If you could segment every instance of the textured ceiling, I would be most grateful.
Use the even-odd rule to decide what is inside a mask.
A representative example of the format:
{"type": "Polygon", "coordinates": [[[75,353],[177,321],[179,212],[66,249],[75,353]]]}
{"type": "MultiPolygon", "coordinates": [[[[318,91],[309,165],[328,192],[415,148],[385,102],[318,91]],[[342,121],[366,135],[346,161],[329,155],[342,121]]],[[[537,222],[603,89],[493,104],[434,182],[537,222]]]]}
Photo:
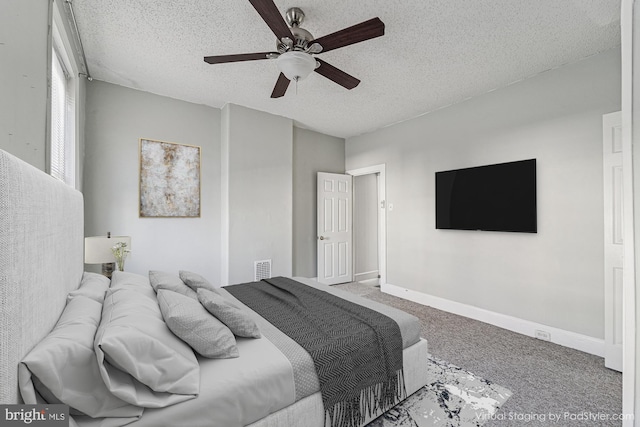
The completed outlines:
{"type": "Polygon", "coordinates": [[[268,60],[212,65],[203,62],[203,56],[275,50],[275,37],[247,0],[225,0],[72,0],[91,75],[96,79],[175,98],[220,108],[229,102],[293,119],[297,125],[334,136],[348,137],[368,132],[475,96],[556,67],[573,62],[619,45],[620,0],[376,0],[360,1],[274,0],[282,14],[291,6],[301,7],[307,16],[302,26],[317,38],[377,16],[386,24],[386,34],[381,37],[318,55],[322,59],[363,81],[351,92],[315,73],[296,86],[292,83],[284,97],[271,100],[270,95],[279,73],[275,61],[268,60]]]}

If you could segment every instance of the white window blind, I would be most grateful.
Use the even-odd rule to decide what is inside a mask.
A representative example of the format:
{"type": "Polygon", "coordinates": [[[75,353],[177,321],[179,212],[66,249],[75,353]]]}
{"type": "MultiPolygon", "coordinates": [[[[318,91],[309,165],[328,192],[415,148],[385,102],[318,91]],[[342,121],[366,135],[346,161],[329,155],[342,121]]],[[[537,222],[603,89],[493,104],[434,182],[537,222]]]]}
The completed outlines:
{"type": "Polygon", "coordinates": [[[71,186],[75,186],[75,108],[71,78],[56,48],[54,48],[52,54],[51,102],[51,136],[50,159],[50,174],[71,186]]]}

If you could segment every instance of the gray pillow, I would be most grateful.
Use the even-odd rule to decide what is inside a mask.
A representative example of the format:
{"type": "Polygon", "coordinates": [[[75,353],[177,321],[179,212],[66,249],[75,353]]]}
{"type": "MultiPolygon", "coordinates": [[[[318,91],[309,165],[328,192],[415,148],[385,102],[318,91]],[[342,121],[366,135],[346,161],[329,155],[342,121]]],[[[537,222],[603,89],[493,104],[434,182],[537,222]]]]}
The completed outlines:
{"type": "Polygon", "coordinates": [[[235,338],[228,328],[204,309],[200,303],[180,294],[160,289],[157,295],[160,309],[167,325],[173,333],[188,344],[197,352],[203,356],[210,358],[233,358],[239,356],[235,338]]]}
{"type": "Polygon", "coordinates": [[[198,289],[198,298],[204,307],[212,314],[223,323],[237,336],[251,338],[260,338],[261,335],[257,325],[250,315],[242,310],[220,295],[205,289],[198,289]]]}
{"type": "Polygon", "coordinates": [[[100,324],[95,337],[94,348],[103,380],[109,390],[121,399],[138,406],[153,408],[160,408],[194,398],[199,394],[200,382],[199,364],[191,348],[175,336],[168,328],[163,319],[156,299],[151,299],[139,291],[132,289],[110,289],[106,295],[100,324]]]}
{"type": "Polygon", "coordinates": [[[28,404],[61,403],[69,405],[71,413],[80,413],[95,417],[115,417],[122,418],[122,425],[134,420],[142,414],[143,409],[129,404],[113,395],[108,389],[102,380],[93,346],[94,337],[101,317],[102,304],[79,294],[69,301],[55,327],[39,344],[26,355],[19,365],[19,386],[24,402],[28,404]]]}
{"type": "Polygon", "coordinates": [[[106,292],[110,284],[110,280],[106,277],[100,274],[89,272],[84,272],[82,278],[79,288],[69,293],[66,300],[69,301],[77,296],[85,296],[101,304],[103,303],[106,292]]]}
{"type": "Polygon", "coordinates": [[[169,273],[158,271],[149,271],[149,279],[153,288],[157,292],[161,289],[169,290],[175,292],[182,294],[191,298],[197,301],[197,295],[193,289],[188,286],[177,276],[169,273]]]}
{"type": "Polygon", "coordinates": [[[180,278],[186,285],[192,289],[197,292],[198,289],[203,288],[213,292],[218,293],[215,287],[203,277],[200,275],[192,272],[180,270],[179,273],[180,278]]]}

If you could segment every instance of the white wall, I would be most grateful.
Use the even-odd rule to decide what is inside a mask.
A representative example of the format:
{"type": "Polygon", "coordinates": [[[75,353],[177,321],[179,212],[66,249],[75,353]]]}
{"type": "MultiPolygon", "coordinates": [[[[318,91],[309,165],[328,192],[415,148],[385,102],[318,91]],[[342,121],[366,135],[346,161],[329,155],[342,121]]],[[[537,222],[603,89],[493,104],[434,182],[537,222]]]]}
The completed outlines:
{"type": "Polygon", "coordinates": [[[229,234],[222,239],[225,256],[224,262],[228,262],[228,277],[223,266],[222,284],[250,282],[254,280],[254,261],[272,259],[272,276],[292,276],[292,170],[293,166],[292,153],[292,120],[228,103],[223,109],[222,132],[223,173],[224,197],[222,203],[222,229],[229,234]]]}
{"type": "Polygon", "coordinates": [[[312,278],[317,276],[317,172],[345,173],[345,139],[330,136],[302,128],[294,127],[293,132],[293,275],[312,278]]]}
{"type": "Polygon", "coordinates": [[[105,235],[108,230],[117,235],[128,235],[132,237],[132,252],[125,264],[125,270],[146,275],[149,269],[176,272],[180,269],[196,271],[215,283],[220,275],[220,109],[189,103],[94,80],[87,85],[85,178],[84,183],[85,209],[85,235],[105,235]],[[139,138],[145,138],[201,146],[201,218],[139,218],[139,138]]]}
{"type": "MultiPolygon", "coordinates": [[[[50,43],[51,7],[59,7],[62,17],[67,16],[59,2],[36,0],[2,0],[0,18],[0,96],[0,148],[29,163],[41,170],[46,170],[47,151],[48,141],[47,137],[48,83],[50,71],[50,43]]],[[[80,77],[76,103],[80,114],[78,122],[79,156],[79,171],[82,175],[83,136],[84,128],[83,120],[85,80],[80,77]]],[[[64,30],[71,39],[68,25],[64,30]]],[[[79,60],[77,52],[69,52],[73,55],[79,60]]]]}
{"type": "Polygon", "coordinates": [[[618,50],[612,50],[582,61],[546,72],[526,80],[438,111],[368,134],[348,139],[346,143],[346,170],[386,163],[387,201],[394,204],[394,210],[387,213],[387,283],[469,305],[597,338],[603,338],[603,208],[601,115],[620,109],[620,55],[618,50]],[[434,174],[438,171],[524,159],[537,158],[538,190],[538,234],[435,230],[434,174]]]}
{"type": "Polygon", "coordinates": [[[0,18],[0,73],[0,148],[43,170],[45,169],[47,90],[49,35],[49,12],[50,2],[39,0],[3,0],[0,18]]]}

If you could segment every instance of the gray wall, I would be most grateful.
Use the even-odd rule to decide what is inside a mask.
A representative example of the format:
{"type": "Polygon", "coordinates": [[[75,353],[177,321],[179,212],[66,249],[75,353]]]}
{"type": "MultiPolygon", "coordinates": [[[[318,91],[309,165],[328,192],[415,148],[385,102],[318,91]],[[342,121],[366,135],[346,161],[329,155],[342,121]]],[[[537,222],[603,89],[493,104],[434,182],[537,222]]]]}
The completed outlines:
{"type": "MultiPolygon", "coordinates": [[[[50,69],[50,36],[51,15],[50,7],[60,7],[60,2],[55,3],[39,0],[2,0],[0,19],[0,103],[0,148],[29,163],[41,170],[46,170],[47,150],[47,115],[49,100],[48,84],[50,69]]],[[[80,176],[82,175],[82,163],[84,134],[84,102],[85,80],[80,78],[76,106],[79,112],[79,119],[77,123],[79,133],[78,137],[79,153],[78,163],[80,176]]],[[[65,12],[61,9],[61,15],[65,17],[65,12]]],[[[68,26],[65,31],[70,34],[68,26]]]]}
{"type": "MultiPolygon", "coordinates": [[[[272,275],[315,276],[316,193],[315,182],[317,171],[344,173],[344,140],[293,127],[292,120],[229,104],[222,110],[188,103],[98,81],[88,83],[87,104],[85,180],[86,235],[104,235],[107,231],[132,236],[132,251],[125,270],[145,274],[150,269],[168,270],[189,269],[202,273],[213,282],[223,284],[253,280],[254,260],[272,259],[272,275]],[[202,219],[138,218],[139,142],[140,137],[202,146],[202,219]]],[[[98,271],[100,266],[87,266],[89,270],[98,271]]]]}
{"type": "Polygon", "coordinates": [[[105,235],[108,230],[117,235],[128,235],[132,237],[132,252],[126,262],[125,270],[146,275],[152,269],[175,272],[181,269],[196,271],[215,283],[220,276],[220,110],[213,108],[189,103],[94,80],[87,84],[86,147],[84,190],[85,202],[85,231],[87,236],[105,235]],[[153,139],[201,146],[201,218],[139,218],[139,138],[153,139]]]}
{"type": "Polygon", "coordinates": [[[379,269],[378,262],[378,179],[376,174],[369,174],[354,177],[354,204],[353,208],[354,222],[353,230],[354,244],[354,281],[377,278],[379,269]]]}
{"type": "Polygon", "coordinates": [[[603,241],[602,114],[620,110],[620,55],[618,50],[611,51],[548,72],[470,100],[369,134],[348,139],[346,143],[346,170],[386,163],[387,201],[394,204],[394,210],[387,213],[387,283],[454,301],[598,338],[603,338],[603,241]],[[538,188],[538,234],[435,230],[434,172],[523,159],[537,158],[538,188]]]}
{"type": "Polygon", "coordinates": [[[317,207],[317,172],[345,173],[345,139],[329,136],[294,126],[293,131],[293,275],[303,277],[317,277],[317,207]]]}
{"type": "Polygon", "coordinates": [[[39,0],[3,0],[0,16],[0,87],[0,148],[20,158],[41,170],[45,170],[46,127],[48,67],[49,51],[49,10],[50,2],[39,0]]]}
{"type": "Polygon", "coordinates": [[[223,152],[223,186],[227,185],[222,202],[223,231],[228,232],[228,239],[224,237],[222,250],[225,256],[222,262],[228,262],[228,276],[222,273],[221,280],[224,284],[254,281],[254,261],[272,259],[272,276],[292,276],[292,143],[292,120],[228,103],[223,109],[222,136],[223,152]]]}

